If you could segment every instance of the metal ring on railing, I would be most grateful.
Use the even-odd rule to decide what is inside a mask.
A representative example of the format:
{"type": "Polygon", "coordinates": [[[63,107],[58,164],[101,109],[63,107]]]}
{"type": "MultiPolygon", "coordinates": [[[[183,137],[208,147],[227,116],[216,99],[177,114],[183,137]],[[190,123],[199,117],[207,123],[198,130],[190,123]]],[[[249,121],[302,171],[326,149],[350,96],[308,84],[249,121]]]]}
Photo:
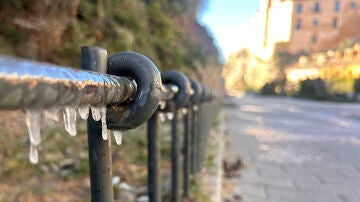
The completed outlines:
{"type": "Polygon", "coordinates": [[[189,101],[192,89],[191,88],[191,84],[189,80],[184,74],[177,71],[171,70],[167,71],[166,71],[161,74],[163,84],[171,84],[176,85],[179,89],[179,90],[175,95],[173,99],[173,104],[175,108],[175,109],[179,109],[185,106],[187,103],[189,101]]]}
{"type": "Polygon", "coordinates": [[[203,86],[205,87],[204,90],[205,88],[203,96],[204,102],[206,102],[210,101],[211,91],[209,87],[207,86],[203,86]]]}
{"type": "Polygon", "coordinates": [[[196,81],[192,79],[190,79],[192,90],[193,88],[194,93],[191,97],[191,103],[194,105],[198,105],[200,103],[201,99],[201,88],[200,84],[196,81]]]}
{"type": "Polygon", "coordinates": [[[208,91],[207,89],[208,87],[203,84],[201,84],[201,90],[202,88],[201,95],[201,103],[206,102],[206,95],[208,91]]]}
{"type": "Polygon", "coordinates": [[[108,129],[125,130],[132,129],[142,124],[152,116],[159,104],[160,95],[162,86],[160,73],[154,64],[146,56],[132,52],[120,52],[108,58],[108,68],[107,73],[110,74],[129,78],[134,80],[137,85],[137,91],[135,97],[130,102],[123,104],[108,106],[107,115],[108,129]]]}

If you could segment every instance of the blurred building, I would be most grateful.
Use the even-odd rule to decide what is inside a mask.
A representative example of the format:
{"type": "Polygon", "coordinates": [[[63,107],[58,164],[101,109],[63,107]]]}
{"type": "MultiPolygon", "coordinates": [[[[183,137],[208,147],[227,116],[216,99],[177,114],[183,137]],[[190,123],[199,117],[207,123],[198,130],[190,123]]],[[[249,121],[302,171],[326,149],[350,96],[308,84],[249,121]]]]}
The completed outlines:
{"type": "Polygon", "coordinates": [[[320,77],[324,79],[344,78],[351,83],[351,80],[360,76],[360,57],[354,56],[360,54],[360,48],[351,47],[355,41],[360,41],[360,0],[260,0],[260,4],[258,12],[241,25],[242,34],[237,37],[240,44],[239,49],[248,51],[246,57],[241,56],[241,51],[227,58],[227,63],[224,69],[223,74],[226,79],[226,83],[227,89],[238,89],[245,86],[255,90],[259,89],[266,83],[281,78],[285,76],[288,81],[295,82],[309,78],[315,78],[320,77]],[[339,46],[349,41],[351,42],[343,47],[343,51],[340,51],[339,46]],[[301,54],[303,57],[298,58],[301,54]]]}
{"type": "MultiPolygon", "coordinates": [[[[342,42],[346,39],[355,39],[360,36],[360,0],[260,0],[260,4],[259,13],[263,13],[261,20],[265,23],[259,23],[254,26],[263,26],[263,32],[261,42],[262,47],[257,47],[258,53],[264,58],[268,58],[272,56],[274,52],[286,51],[293,54],[302,53],[311,53],[325,51],[336,48],[342,42]]],[[[250,50],[255,47],[249,47],[250,50]]]]}

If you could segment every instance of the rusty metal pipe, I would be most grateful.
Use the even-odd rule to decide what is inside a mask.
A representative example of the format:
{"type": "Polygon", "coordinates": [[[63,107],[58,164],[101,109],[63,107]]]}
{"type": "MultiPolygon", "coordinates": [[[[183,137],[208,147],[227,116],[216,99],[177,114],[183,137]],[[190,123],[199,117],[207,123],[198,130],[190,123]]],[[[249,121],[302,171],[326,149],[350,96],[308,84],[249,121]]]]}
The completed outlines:
{"type": "Polygon", "coordinates": [[[135,82],[127,78],[110,75],[94,72],[77,70],[52,64],[36,62],[28,60],[24,60],[6,56],[0,56],[0,109],[37,108],[47,108],[55,106],[78,105],[91,105],[95,106],[111,104],[116,104],[128,101],[134,96],[137,90],[135,82]]]}

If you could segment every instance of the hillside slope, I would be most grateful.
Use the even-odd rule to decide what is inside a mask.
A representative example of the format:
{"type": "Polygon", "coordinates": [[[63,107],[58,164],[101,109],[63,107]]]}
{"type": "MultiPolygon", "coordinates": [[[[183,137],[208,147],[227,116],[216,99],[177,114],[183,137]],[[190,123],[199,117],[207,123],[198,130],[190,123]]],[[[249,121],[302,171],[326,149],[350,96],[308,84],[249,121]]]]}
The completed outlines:
{"type": "MultiPolygon", "coordinates": [[[[218,60],[218,52],[206,29],[198,23],[196,18],[198,8],[202,6],[203,0],[186,0],[182,1],[168,0],[57,0],[53,1],[43,0],[34,1],[26,0],[16,0],[12,1],[2,1],[0,7],[0,53],[76,67],[80,67],[80,46],[87,45],[97,45],[108,50],[109,55],[122,51],[137,51],[149,57],[161,70],[170,69],[178,69],[190,76],[200,79],[209,71],[220,72],[220,64],[218,60]]],[[[204,80],[208,85],[221,86],[221,78],[219,77],[208,81],[204,80]]]]}

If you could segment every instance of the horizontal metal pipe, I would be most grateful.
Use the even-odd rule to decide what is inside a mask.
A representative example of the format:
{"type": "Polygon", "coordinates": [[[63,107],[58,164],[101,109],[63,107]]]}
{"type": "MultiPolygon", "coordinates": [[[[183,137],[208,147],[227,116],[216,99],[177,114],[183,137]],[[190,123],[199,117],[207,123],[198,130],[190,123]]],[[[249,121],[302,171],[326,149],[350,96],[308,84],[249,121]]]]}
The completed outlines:
{"type": "Polygon", "coordinates": [[[132,99],[136,93],[137,88],[135,82],[127,78],[87,71],[82,71],[46,63],[34,62],[34,61],[18,59],[6,56],[0,56],[0,109],[35,108],[47,108],[56,106],[75,105],[91,105],[96,106],[121,103],[132,99]]]}

